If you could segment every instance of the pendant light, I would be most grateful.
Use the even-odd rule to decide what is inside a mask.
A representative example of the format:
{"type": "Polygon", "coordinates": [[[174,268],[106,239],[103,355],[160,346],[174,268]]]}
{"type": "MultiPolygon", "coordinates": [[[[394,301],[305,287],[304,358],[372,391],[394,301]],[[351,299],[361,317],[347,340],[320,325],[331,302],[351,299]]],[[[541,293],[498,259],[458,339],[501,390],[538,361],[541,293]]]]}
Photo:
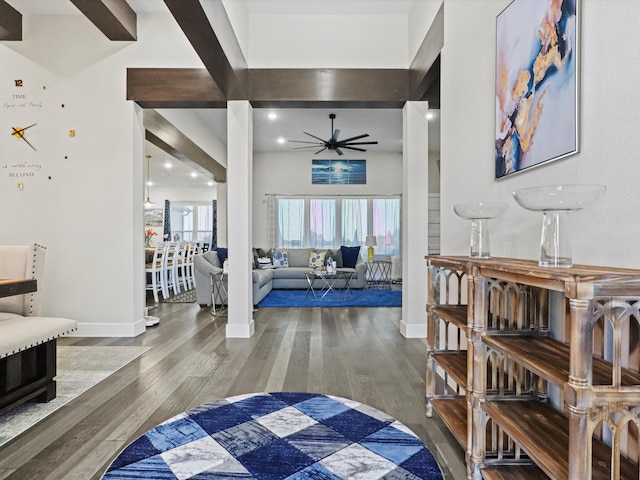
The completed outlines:
{"type": "Polygon", "coordinates": [[[157,204],[153,203],[150,199],[149,194],[149,161],[151,156],[149,155],[145,155],[145,157],[147,161],[147,178],[146,183],[147,193],[147,197],[144,203],[145,208],[146,207],[151,207],[157,204]]]}

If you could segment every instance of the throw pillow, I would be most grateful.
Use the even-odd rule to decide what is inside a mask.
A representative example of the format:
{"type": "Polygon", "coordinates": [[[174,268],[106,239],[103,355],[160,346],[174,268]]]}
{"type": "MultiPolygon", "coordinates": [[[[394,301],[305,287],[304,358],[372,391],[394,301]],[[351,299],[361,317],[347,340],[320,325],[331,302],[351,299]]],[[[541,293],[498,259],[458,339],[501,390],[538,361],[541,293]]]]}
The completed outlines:
{"type": "Polygon", "coordinates": [[[309,267],[314,268],[320,268],[324,267],[325,263],[326,251],[322,251],[324,252],[310,252],[309,257],[309,267]]]}
{"type": "Polygon", "coordinates": [[[340,250],[342,255],[343,266],[347,268],[355,268],[358,257],[360,250],[360,246],[350,247],[345,246],[341,246],[340,250]]]}
{"type": "Polygon", "coordinates": [[[286,251],[282,251],[276,250],[273,254],[272,259],[274,268],[280,268],[287,267],[289,266],[288,259],[288,254],[286,251]]]}
{"type": "Polygon", "coordinates": [[[336,268],[344,268],[342,254],[340,249],[334,250],[329,249],[328,251],[327,249],[326,259],[328,260],[330,256],[334,260],[336,268]]]}
{"type": "Polygon", "coordinates": [[[228,249],[226,248],[222,248],[218,247],[216,250],[221,265],[223,265],[225,260],[228,258],[228,249]]]}
{"type": "Polygon", "coordinates": [[[265,256],[263,257],[258,257],[258,268],[263,269],[265,269],[270,268],[268,269],[274,268],[272,263],[272,259],[269,257],[265,256]]]}
{"type": "Polygon", "coordinates": [[[253,260],[252,269],[256,269],[259,268],[258,257],[259,259],[258,250],[255,248],[252,249],[252,254],[253,260]]]}

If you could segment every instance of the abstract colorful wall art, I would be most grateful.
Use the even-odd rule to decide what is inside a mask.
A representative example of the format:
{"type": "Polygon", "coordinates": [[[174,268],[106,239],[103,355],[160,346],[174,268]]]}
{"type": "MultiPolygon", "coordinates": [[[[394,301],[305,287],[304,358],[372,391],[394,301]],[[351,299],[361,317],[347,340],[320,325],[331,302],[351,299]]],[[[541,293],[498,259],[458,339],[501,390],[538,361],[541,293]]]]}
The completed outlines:
{"type": "Polygon", "coordinates": [[[577,153],[578,149],[578,0],[515,0],[498,15],[496,25],[496,96],[495,177],[499,178],[577,153]]]}

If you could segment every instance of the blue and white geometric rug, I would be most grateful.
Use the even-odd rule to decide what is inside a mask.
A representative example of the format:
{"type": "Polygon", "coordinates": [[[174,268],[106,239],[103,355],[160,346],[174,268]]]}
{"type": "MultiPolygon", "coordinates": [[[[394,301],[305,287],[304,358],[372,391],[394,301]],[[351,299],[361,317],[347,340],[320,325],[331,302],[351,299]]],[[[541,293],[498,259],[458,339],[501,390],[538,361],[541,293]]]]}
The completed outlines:
{"type": "Polygon", "coordinates": [[[230,479],[291,480],[322,479],[330,480],[417,479],[442,480],[443,476],[432,454],[411,430],[379,410],[344,398],[314,394],[282,392],[241,395],[213,402],[178,415],[147,432],[131,444],[116,458],[102,478],[106,480],[147,478],[164,479],[230,479]]]}

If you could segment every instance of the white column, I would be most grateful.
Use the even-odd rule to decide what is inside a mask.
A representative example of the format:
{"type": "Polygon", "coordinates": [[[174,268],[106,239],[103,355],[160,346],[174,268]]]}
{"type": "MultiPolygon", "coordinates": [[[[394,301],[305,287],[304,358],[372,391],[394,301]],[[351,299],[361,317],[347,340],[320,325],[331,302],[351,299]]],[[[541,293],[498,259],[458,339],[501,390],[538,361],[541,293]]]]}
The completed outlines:
{"type": "Polygon", "coordinates": [[[252,237],[252,189],[253,155],[252,107],[248,101],[228,101],[227,106],[228,155],[227,160],[227,234],[229,253],[228,296],[228,323],[226,329],[226,336],[236,338],[250,338],[255,330],[253,315],[252,294],[252,270],[250,266],[252,237]]]}
{"type": "Polygon", "coordinates": [[[402,316],[400,330],[406,338],[426,338],[427,269],[425,260],[428,250],[428,122],[426,118],[428,107],[427,102],[406,102],[403,112],[403,186],[402,209],[402,316]]]}
{"type": "Polygon", "coordinates": [[[228,247],[228,221],[227,223],[228,215],[228,183],[219,183],[216,188],[217,212],[217,246],[224,247],[228,247]]]}

